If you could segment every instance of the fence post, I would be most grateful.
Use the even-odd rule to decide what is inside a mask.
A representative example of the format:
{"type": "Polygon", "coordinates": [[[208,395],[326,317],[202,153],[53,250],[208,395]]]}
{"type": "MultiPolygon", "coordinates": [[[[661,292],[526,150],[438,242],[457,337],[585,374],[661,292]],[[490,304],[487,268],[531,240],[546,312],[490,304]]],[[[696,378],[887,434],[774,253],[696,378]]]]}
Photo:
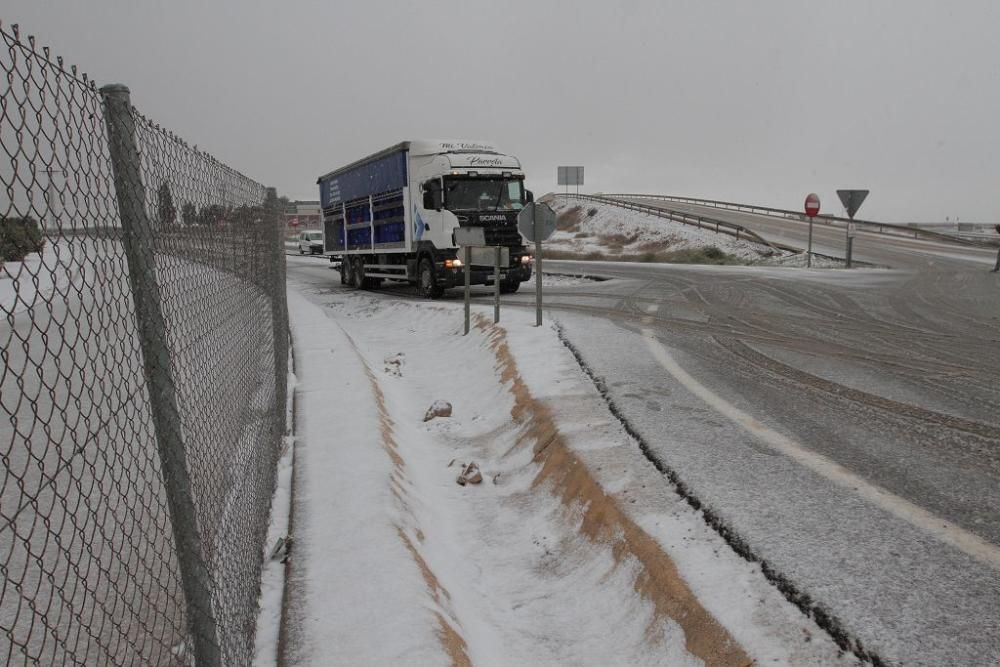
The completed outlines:
{"type": "Polygon", "coordinates": [[[122,84],[111,84],[101,88],[116,193],[123,231],[123,238],[152,415],[186,605],[189,628],[193,642],[195,664],[199,667],[213,667],[221,664],[216,624],[211,601],[211,579],[203,556],[188,469],[169,351],[167,346],[165,324],[156,272],[152,225],[146,212],[144,188],[129,89],[122,84]]]}
{"type": "MultiPolygon", "coordinates": [[[[270,225],[273,231],[272,285],[273,293],[271,299],[275,363],[276,427],[278,440],[284,436],[286,428],[286,411],[288,371],[289,336],[285,273],[281,270],[284,265],[284,225],[280,214],[276,188],[268,188],[265,198],[265,224],[270,225]]],[[[280,450],[276,455],[274,463],[276,465],[280,450]]]]}

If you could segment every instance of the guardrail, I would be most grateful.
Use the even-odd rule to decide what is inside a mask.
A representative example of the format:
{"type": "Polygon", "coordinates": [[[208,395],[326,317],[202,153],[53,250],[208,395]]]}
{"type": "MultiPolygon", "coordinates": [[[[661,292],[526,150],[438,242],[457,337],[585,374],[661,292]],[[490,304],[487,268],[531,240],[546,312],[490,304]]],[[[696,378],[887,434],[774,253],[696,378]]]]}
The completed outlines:
{"type": "MultiPolygon", "coordinates": [[[[912,235],[914,239],[921,238],[949,242],[961,245],[981,247],[995,247],[995,243],[965,238],[941,232],[932,231],[906,225],[859,219],[852,220],[838,216],[820,215],[814,220],[818,222],[845,225],[851,222],[866,227],[866,231],[875,231],[907,236],[912,235]]],[[[630,194],[616,194],[601,195],[607,198],[628,198],[651,199],[709,206],[776,217],[793,218],[805,221],[806,217],[803,212],[773,207],[699,198],[668,195],[630,194]]]]}
{"type": "Polygon", "coordinates": [[[561,193],[554,193],[555,196],[567,199],[574,198],[606,204],[639,211],[662,218],[714,232],[733,236],[737,239],[744,237],[749,240],[759,243],[775,250],[802,252],[801,248],[781,243],[772,242],[766,239],[756,232],[736,223],[700,215],[677,211],[671,211],[658,207],[625,200],[615,199],[611,196],[603,196],[561,193]]]}

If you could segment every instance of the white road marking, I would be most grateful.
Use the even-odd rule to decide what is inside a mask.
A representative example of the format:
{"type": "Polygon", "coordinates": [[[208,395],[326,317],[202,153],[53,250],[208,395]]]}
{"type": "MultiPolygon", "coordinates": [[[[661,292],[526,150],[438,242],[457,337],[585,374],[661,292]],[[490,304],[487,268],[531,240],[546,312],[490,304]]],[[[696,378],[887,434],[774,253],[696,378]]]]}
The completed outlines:
{"type": "Polygon", "coordinates": [[[1000,548],[978,536],[866,480],[826,457],[808,449],[784,435],[765,426],[748,414],[729,403],[696,380],[683,369],[649,329],[643,329],[642,333],[654,359],[688,390],[721,414],[747,431],[769,447],[829,480],[852,491],[870,503],[924,531],[942,542],[995,569],[1000,570],[1000,548]]]}

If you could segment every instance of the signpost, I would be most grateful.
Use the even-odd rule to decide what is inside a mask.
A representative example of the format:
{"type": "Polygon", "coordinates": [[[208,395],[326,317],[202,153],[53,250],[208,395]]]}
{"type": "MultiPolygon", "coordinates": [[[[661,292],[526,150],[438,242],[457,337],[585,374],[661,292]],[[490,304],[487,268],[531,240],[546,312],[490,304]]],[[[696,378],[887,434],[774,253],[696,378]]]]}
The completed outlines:
{"type": "Polygon", "coordinates": [[[545,203],[529,202],[518,215],[518,230],[530,242],[535,242],[536,299],[536,326],[542,326],[542,263],[541,242],[549,237],[555,231],[556,223],[556,216],[553,210],[545,203]]]}
{"type": "Polygon", "coordinates": [[[805,212],[809,219],[808,245],[807,254],[807,268],[811,267],[813,228],[813,220],[820,210],[820,200],[817,194],[811,193],[805,198],[805,212]]]}
{"type": "Polygon", "coordinates": [[[853,222],[854,216],[869,193],[869,190],[848,190],[837,190],[837,194],[846,210],[851,223],[848,224],[846,235],[846,267],[851,269],[852,263],[853,239],[856,230],[856,226],[853,222]]]}
{"type": "MultiPolygon", "coordinates": [[[[472,247],[485,247],[485,230],[481,227],[459,227],[454,230],[456,244],[463,248],[464,298],[464,336],[470,332],[471,301],[471,279],[472,247]]],[[[499,290],[498,283],[494,288],[499,290]]]]}
{"type": "Polygon", "coordinates": [[[483,265],[492,260],[494,269],[493,273],[494,293],[494,324],[500,321],[500,302],[501,266],[509,263],[510,250],[496,245],[491,253],[485,241],[485,229],[481,227],[459,227],[454,230],[456,244],[463,249],[462,258],[465,290],[464,295],[464,304],[465,320],[464,333],[468,334],[470,329],[471,305],[471,265],[475,262],[479,265],[483,265]]]}

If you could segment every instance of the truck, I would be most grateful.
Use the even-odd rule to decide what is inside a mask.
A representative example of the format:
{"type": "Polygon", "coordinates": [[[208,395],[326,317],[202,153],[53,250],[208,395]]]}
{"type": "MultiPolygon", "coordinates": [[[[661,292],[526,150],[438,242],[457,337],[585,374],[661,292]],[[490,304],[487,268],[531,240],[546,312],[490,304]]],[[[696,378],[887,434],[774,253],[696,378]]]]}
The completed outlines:
{"type": "Polygon", "coordinates": [[[517,214],[534,196],[524,188],[524,175],[518,158],[500,152],[493,143],[482,141],[411,141],[400,143],[318,177],[322,214],[324,254],[340,264],[341,283],[358,288],[377,289],[384,280],[404,281],[417,286],[424,298],[439,298],[445,289],[464,284],[463,254],[455,240],[455,229],[462,227],[483,227],[486,247],[470,249],[471,284],[493,284],[496,253],[501,257],[500,292],[513,293],[532,276],[532,260],[517,226],[517,214]]]}

